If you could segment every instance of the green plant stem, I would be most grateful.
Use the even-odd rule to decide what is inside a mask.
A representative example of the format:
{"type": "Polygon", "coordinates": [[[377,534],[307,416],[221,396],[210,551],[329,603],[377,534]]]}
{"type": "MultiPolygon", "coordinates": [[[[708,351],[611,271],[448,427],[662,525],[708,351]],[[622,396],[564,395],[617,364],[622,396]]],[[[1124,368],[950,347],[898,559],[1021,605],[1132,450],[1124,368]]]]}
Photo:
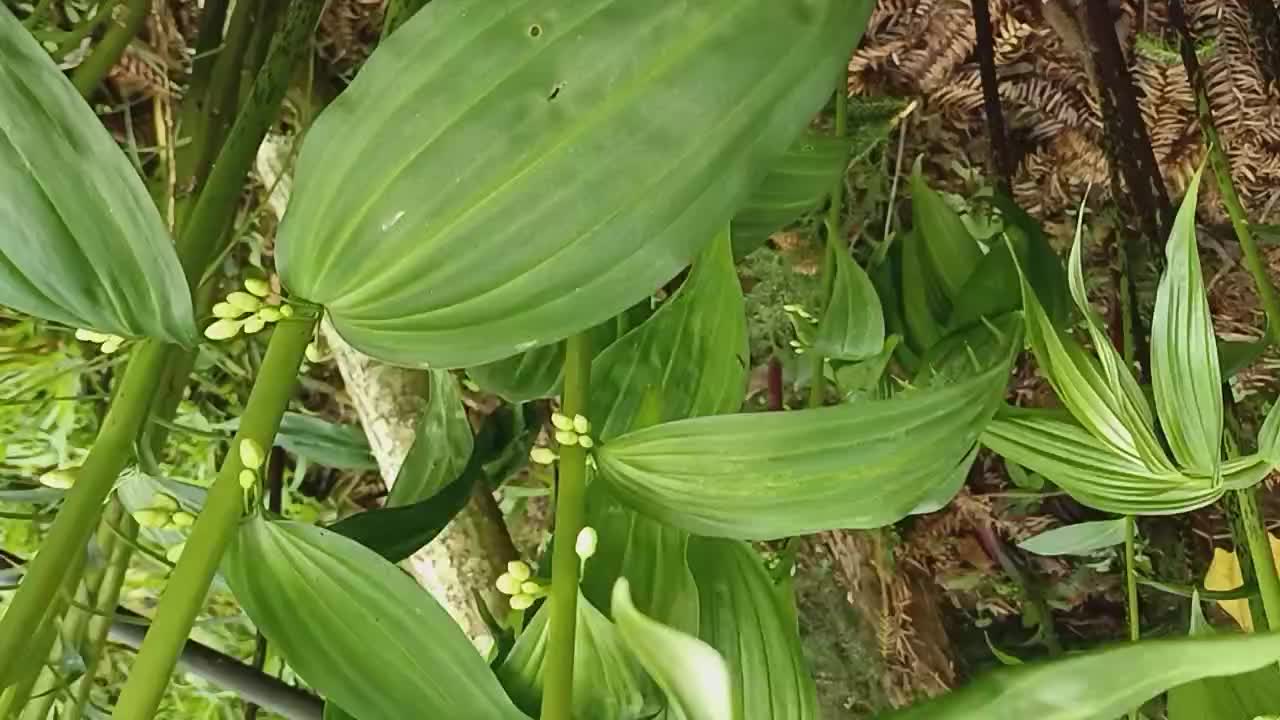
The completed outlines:
{"type": "MultiPolygon", "coordinates": [[[[94,602],[95,615],[90,622],[87,636],[81,652],[85,665],[84,672],[74,690],[74,703],[63,712],[62,720],[80,720],[90,700],[96,673],[106,646],[106,641],[132,555],[132,547],[130,543],[117,537],[110,526],[104,524],[105,533],[100,534],[100,538],[110,537],[113,544],[99,590],[94,602]]],[[[129,541],[137,538],[138,526],[117,499],[113,506],[117,508],[119,521],[114,527],[120,527],[129,541]]]]}
{"type": "Polygon", "coordinates": [[[1280,579],[1272,553],[1269,539],[1261,518],[1254,488],[1233,491],[1237,501],[1241,524],[1245,531],[1247,543],[1252,560],[1269,629],[1273,631],[1280,630],[1280,579]]]}
{"type": "MultiPolygon", "coordinates": [[[[85,38],[89,37],[100,24],[110,18],[122,0],[109,0],[99,4],[93,15],[83,19],[71,30],[57,34],[47,38],[48,41],[58,40],[58,44],[53,53],[54,57],[62,57],[76,49],[85,38]]],[[[39,39],[46,40],[46,38],[36,35],[39,39]]]]}
{"type": "MultiPolygon", "coordinates": [[[[587,452],[583,447],[575,446],[561,446],[558,484],[555,506],[555,525],[553,546],[550,632],[542,698],[541,720],[571,720],[574,658],[579,576],[579,560],[575,551],[577,537],[585,521],[586,462],[587,452]]],[[[589,333],[584,332],[569,338],[566,343],[565,371],[562,412],[569,417],[586,412],[592,353],[589,333]]]]}
{"type": "Polygon", "coordinates": [[[29,29],[34,27],[47,12],[52,4],[52,0],[39,0],[38,4],[34,7],[30,15],[26,18],[22,20],[22,24],[29,29]]]}
{"type": "Polygon", "coordinates": [[[36,627],[51,604],[68,568],[68,559],[80,553],[93,532],[104,501],[130,456],[133,443],[144,423],[155,380],[164,370],[169,348],[157,341],[144,341],[128,364],[93,446],[37,554],[28,565],[27,572],[0,623],[0,687],[13,683],[15,670],[29,659],[30,629],[36,627]]]}
{"type": "MultiPolygon", "coordinates": [[[[1127,611],[1129,630],[1129,638],[1132,643],[1140,640],[1140,616],[1138,603],[1137,576],[1135,561],[1136,554],[1135,550],[1136,520],[1134,516],[1129,515],[1125,517],[1125,556],[1127,611]]],[[[1129,714],[1130,720],[1139,720],[1139,708],[1133,708],[1129,714]]]]}
{"type": "Polygon", "coordinates": [[[83,96],[88,96],[99,85],[107,73],[121,58],[130,42],[137,36],[150,9],[151,0],[129,0],[122,18],[112,18],[110,27],[96,47],[72,73],[71,82],[83,96]]]}
{"type": "MultiPolygon", "coordinates": [[[[843,245],[843,202],[845,187],[845,173],[843,169],[832,186],[826,220],[826,250],[824,254],[822,270],[822,292],[820,298],[823,305],[818,311],[825,312],[831,296],[835,269],[834,252],[847,252],[843,245]]],[[[848,121],[848,93],[847,68],[840,73],[834,99],[835,106],[834,135],[838,138],[846,138],[848,121]]],[[[809,407],[820,407],[824,400],[826,358],[815,348],[811,348],[811,371],[809,407]]]]}
{"type": "Polygon", "coordinates": [[[170,578],[158,606],[155,617],[118,701],[113,717],[128,720],[153,717],[182,648],[202,606],[224,551],[241,517],[244,500],[238,477],[243,467],[238,449],[242,440],[251,439],[264,448],[270,448],[297,382],[297,375],[316,324],[316,318],[300,318],[278,323],[271,338],[261,369],[252,389],[238,430],[188,539],[182,556],[170,578]]]}
{"type": "Polygon", "coordinates": [[[66,605],[66,600],[78,585],[85,559],[85,552],[83,544],[69,558],[65,576],[60,583],[61,592],[51,600],[37,624],[31,626],[34,630],[29,631],[31,638],[26,650],[30,654],[20,659],[25,662],[20,666],[16,682],[8,688],[0,699],[0,719],[16,718],[27,704],[37,681],[45,667],[55,644],[60,618],[66,605]]]}

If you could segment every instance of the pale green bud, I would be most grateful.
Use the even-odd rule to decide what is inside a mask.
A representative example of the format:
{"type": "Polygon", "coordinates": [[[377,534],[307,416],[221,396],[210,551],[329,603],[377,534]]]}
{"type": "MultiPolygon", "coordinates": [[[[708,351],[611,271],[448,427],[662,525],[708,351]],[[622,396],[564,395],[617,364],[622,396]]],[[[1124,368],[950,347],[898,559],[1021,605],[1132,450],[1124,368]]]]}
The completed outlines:
{"type": "Polygon", "coordinates": [[[256,470],[262,466],[265,460],[265,455],[262,446],[255,440],[251,438],[243,438],[239,444],[238,450],[241,461],[246,469],[256,470]]]}
{"type": "Polygon", "coordinates": [[[567,416],[559,413],[553,413],[551,417],[552,424],[557,430],[564,431],[571,431],[574,429],[573,420],[567,416]]]}
{"type": "Polygon", "coordinates": [[[165,493],[156,492],[152,497],[150,502],[151,508],[173,512],[180,509],[178,501],[172,496],[165,493]]]}
{"type": "Polygon", "coordinates": [[[270,284],[265,280],[258,278],[247,278],[244,282],[244,286],[249,293],[260,298],[264,298],[271,294],[270,284]]]}
{"type": "Polygon", "coordinates": [[[584,415],[578,414],[574,416],[572,423],[572,429],[580,435],[584,435],[590,432],[591,425],[588,419],[584,415]]]}
{"type": "Polygon", "coordinates": [[[520,593],[536,596],[544,591],[543,587],[538,583],[534,581],[526,581],[520,585],[520,593]]]}
{"type": "Polygon", "coordinates": [[[520,592],[521,583],[508,573],[504,573],[497,578],[496,585],[498,590],[504,594],[509,595],[514,595],[520,592]]]}
{"type": "Polygon", "coordinates": [[[576,539],[575,546],[575,552],[581,560],[585,561],[595,554],[598,546],[598,534],[596,530],[590,526],[586,526],[581,529],[576,539]]]}
{"type": "Polygon", "coordinates": [[[247,293],[237,291],[229,294],[226,298],[226,302],[233,306],[246,312],[255,312],[262,307],[262,303],[260,299],[247,293]]]}
{"type": "Polygon", "coordinates": [[[507,564],[508,574],[520,583],[528,580],[532,575],[531,567],[522,561],[512,561],[507,564]]]}
{"type": "Polygon", "coordinates": [[[246,334],[255,334],[265,328],[266,322],[258,315],[253,315],[244,320],[243,329],[246,334]]]}
{"type": "Polygon", "coordinates": [[[555,462],[558,456],[555,452],[548,448],[544,447],[535,447],[530,452],[530,457],[533,462],[544,465],[549,465],[555,462]]]}
{"type": "Polygon", "coordinates": [[[281,312],[278,308],[270,307],[264,307],[258,311],[257,316],[265,322],[270,323],[278,322],[283,316],[281,312]]]}
{"type": "Polygon", "coordinates": [[[212,313],[215,317],[223,319],[235,319],[240,317],[245,314],[245,311],[234,306],[227,302],[217,302],[212,309],[212,313]]]}
{"type": "Polygon", "coordinates": [[[239,484],[243,490],[248,490],[254,487],[257,482],[257,474],[252,470],[245,469],[240,471],[238,478],[239,484]]]}
{"type": "Polygon", "coordinates": [[[77,329],[75,333],[75,338],[81,341],[95,343],[100,343],[106,340],[108,336],[89,329],[77,329]]]}
{"type": "Polygon", "coordinates": [[[282,317],[286,318],[290,318],[294,316],[295,312],[294,308],[291,305],[285,304],[279,307],[282,317]]]}
{"type": "Polygon", "coordinates": [[[172,524],[180,528],[187,528],[192,526],[195,521],[195,517],[193,514],[183,511],[179,511],[174,513],[171,519],[172,524]]]}
{"type": "Polygon", "coordinates": [[[168,549],[165,555],[166,559],[170,562],[176,564],[179,562],[185,548],[185,543],[180,543],[168,549]]]}
{"type": "Polygon", "coordinates": [[[314,363],[318,363],[322,361],[323,357],[316,343],[312,342],[307,345],[305,351],[305,356],[308,361],[314,363]]]}
{"type": "Polygon", "coordinates": [[[531,607],[535,601],[535,597],[524,593],[512,596],[509,602],[510,606],[513,610],[522,611],[531,607]]]}
{"type": "Polygon", "coordinates": [[[117,336],[111,336],[106,340],[104,341],[100,347],[101,352],[105,354],[111,354],[120,349],[125,340],[123,337],[117,336]]]}
{"type": "Polygon", "coordinates": [[[591,449],[594,445],[594,441],[590,436],[586,435],[582,435],[578,437],[578,444],[585,449],[591,449]]]}
{"type": "Polygon", "coordinates": [[[575,432],[571,431],[560,430],[555,432],[555,438],[558,443],[564,446],[572,446],[578,444],[579,437],[575,432]]]}
{"type": "Polygon", "coordinates": [[[207,338],[217,341],[231,338],[239,333],[243,324],[242,321],[230,319],[220,319],[211,324],[205,329],[204,334],[207,338]]]}
{"type": "Polygon", "coordinates": [[[162,528],[169,523],[170,515],[169,511],[150,509],[145,509],[132,512],[132,517],[141,527],[154,529],[158,528],[162,528]]]}
{"type": "Polygon", "coordinates": [[[56,469],[45,473],[40,476],[39,480],[41,484],[47,487],[55,489],[69,489],[74,485],[76,478],[76,471],[68,469],[56,469]]]}

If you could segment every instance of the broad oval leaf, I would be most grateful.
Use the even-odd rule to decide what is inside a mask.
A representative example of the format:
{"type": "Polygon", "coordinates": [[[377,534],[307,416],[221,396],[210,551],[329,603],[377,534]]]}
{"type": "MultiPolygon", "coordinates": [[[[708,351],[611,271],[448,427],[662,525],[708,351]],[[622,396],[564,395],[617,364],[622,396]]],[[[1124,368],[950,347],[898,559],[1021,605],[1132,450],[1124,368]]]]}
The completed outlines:
{"type": "Polygon", "coordinates": [[[428,499],[456,480],[462,473],[473,453],[474,439],[458,382],[449,371],[429,371],[427,399],[418,416],[414,434],[414,441],[392,485],[387,502],[388,507],[412,505],[428,499]]]}
{"type": "Polygon", "coordinates": [[[666,696],[668,716],[690,720],[732,720],[732,682],[724,659],[711,647],[695,637],[675,630],[640,613],[632,603],[628,581],[624,578],[617,581],[612,594],[611,610],[618,631],[625,643],[666,696]]]}
{"type": "Polygon", "coordinates": [[[1158,640],[1124,644],[1046,662],[1026,664],[993,672],[941,697],[886,716],[883,720],[971,720],[978,719],[1095,720],[1120,717],[1124,712],[1177,685],[1207,677],[1220,677],[1252,671],[1280,660],[1280,634],[1273,634],[1158,640]]]}
{"type": "Polygon", "coordinates": [[[235,595],[253,622],[307,683],[348,713],[363,720],[401,720],[409,708],[423,717],[462,717],[480,720],[528,720],[512,703],[479,654],[438,603],[401,570],[358,543],[323,528],[292,522],[270,522],[257,515],[240,525],[222,567],[235,595]]]}
{"type": "Polygon", "coordinates": [[[1125,542],[1127,520],[1123,518],[1109,520],[1085,522],[1055,528],[1038,534],[1019,543],[1018,547],[1032,553],[1045,556],[1070,555],[1085,555],[1125,542]]]}
{"type": "Polygon", "coordinates": [[[497,0],[482,3],[442,0],[429,4],[381,46],[351,85],[311,128],[300,157],[293,198],[280,230],[277,255],[284,282],[294,294],[325,306],[337,330],[355,347],[377,358],[399,364],[459,367],[478,365],[556,341],[609,318],[674,276],[734,213],[823,102],[872,9],[869,0],[808,0],[799,4],[761,0],[705,0],[656,6],[619,0],[497,0]]]}
{"type": "Polygon", "coordinates": [[[1174,456],[1182,466],[1202,473],[1213,474],[1220,467],[1223,424],[1223,404],[1217,344],[1202,274],[1195,233],[1195,217],[1201,169],[1193,177],[1177,215],[1166,247],[1167,265],[1158,287],[1151,329],[1151,364],[1154,398],[1162,427],[1174,456]]]}
{"type": "Polygon", "coordinates": [[[754,550],[748,544],[738,541],[694,537],[689,546],[689,562],[697,581],[700,609],[699,636],[724,656],[733,682],[733,720],[811,720],[817,717],[816,687],[804,657],[794,617],[786,604],[789,600],[774,583],[754,550]]]}
{"type": "Polygon", "coordinates": [[[597,438],[605,442],[634,428],[646,389],[654,388],[659,394],[661,414],[651,422],[739,410],[746,390],[748,357],[745,301],[734,266],[727,230],[723,232],[702,252],[682,287],[643,324],[632,330],[595,358],[592,364],[589,414],[597,438]]]}
{"type": "Polygon", "coordinates": [[[0,189],[0,305],[68,325],[127,337],[146,336],[192,347],[197,341],[190,291],[169,234],[139,176],[81,96],[9,10],[0,8],[0,189]]]}
{"type": "Polygon", "coordinates": [[[814,339],[814,351],[828,358],[853,361],[869,358],[881,352],[885,339],[884,317],[878,294],[868,275],[850,256],[847,248],[841,244],[827,250],[835,255],[835,273],[830,300],[823,314],[814,339]]]}
{"type": "MultiPolygon", "coordinates": [[[[580,595],[575,636],[572,709],[574,717],[595,720],[644,720],[653,716],[661,706],[652,683],[629,650],[623,645],[613,624],[586,598],[580,595]]],[[[520,635],[496,674],[518,706],[531,715],[537,716],[541,704],[544,667],[548,647],[550,602],[543,604],[520,635]]]]}
{"type": "Polygon", "coordinates": [[[998,405],[1009,373],[1010,352],[1001,363],[963,382],[936,389],[911,391],[888,399],[793,412],[726,415],[670,422],[629,433],[600,447],[595,456],[601,473],[622,501],[660,521],[703,535],[747,539],[768,539],[838,528],[873,528],[899,521],[948,479],[971,449],[998,405]]]}

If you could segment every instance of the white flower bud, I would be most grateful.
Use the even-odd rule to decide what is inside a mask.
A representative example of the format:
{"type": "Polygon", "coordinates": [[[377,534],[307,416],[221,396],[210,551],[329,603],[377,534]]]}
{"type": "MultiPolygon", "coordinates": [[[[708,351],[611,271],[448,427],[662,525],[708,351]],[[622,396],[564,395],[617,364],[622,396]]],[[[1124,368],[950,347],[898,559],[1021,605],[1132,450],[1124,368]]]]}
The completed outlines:
{"type": "Polygon", "coordinates": [[[123,337],[117,336],[109,336],[107,340],[104,341],[100,347],[101,352],[105,354],[111,354],[119,350],[125,341],[123,337]]]}
{"type": "Polygon", "coordinates": [[[255,440],[251,438],[244,438],[240,441],[238,449],[239,456],[244,467],[252,470],[256,470],[262,466],[265,459],[265,455],[262,446],[255,440]]]}
{"type": "Polygon", "coordinates": [[[285,304],[280,306],[279,310],[283,318],[290,318],[294,316],[295,312],[294,308],[291,305],[285,304]]]}
{"type": "Polygon", "coordinates": [[[512,596],[509,602],[510,606],[513,610],[522,611],[531,607],[535,601],[534,597],[524,593],[512,596]]]}
{"type": "Polygon", "coordinates": [[[580,435],[578,438],[578,444],[585,449],[591,449],[594,445],[594,441],[590,436],[586,435],[580,435]]]}
{"type": "Polygon", "coordinates": [[[235,319],[241,317],[246,312],[226,302],[217,302],[212,309],[212,313],[215,317],[223,319],[235,319]]]}
{"type": "Polygon", "coordinates": [[[253,315],[244,320],[243,327],[244,334],[255,334],[265,328],[267,322],[259,315],[253,315]]]}
{"type": "Polygon", "coordinates": [[[533,462],[544,465],[549,465],[555,462],[558,456],[555,452],[548,448],[542,447],[535,447],[530,452],[530,458],[533,462]]]}
{"type": "Polygon", "coordinates": [[[318,363],[322,361],[323,357],[316,343],[312,342],[307,345],[304,353],[307,360],[313,363],[318,363]]]}
{"type": "Polygon", "coordinates": [[[512,561],[507,564],[508,573],[516,580],[520,582],[524,582],[532,576],[531,567],[522,561],[512,561]]]}
{"type": "Polygon", "coordinates": [[[559,430],[555,432],[555,438],[558,443],[563,446],[575,446],[578,442],[579,436],[573,431],[559,430]]]}
{"type": "Polygon", "coordinates": [[[204,334],[207,338],[217,341],[232,338],[240,332],[243,323],[239,320],[227,319],[220,319],[211,324],[205,329],[204,334]]]}
{"type": "Polygon", "coordinates": [[[574,427],[572,419],[567,416],[560,413],[553,413],[551,417],[552,424],[557,430],[566,431],[571,431],[574,427]]]}
{"type": "Polygon", "coordinates": [[[168,561],[175,564],[179,562],[185,548],[185,543],[180,543],[170,548],[166,553],[165,556],[168,561]]]}
{"type": "Polygon", "coordinates": [[[270,307],[264,307],[257,312],[257,317],[267,323],[271,323],[278,322],[283,316],[281,312],[278,308],[270,307]]]}
{"type": "Polygon", "coordinates": [[[233,306],[246,312],[255,312],[262,307],[262,303],[260,299],[248,293],[236,291],[229,294],[226,298],[226,302],[233,306]]]}
{"type": "Polygon", "coordinates": [[[258,278],[247,278],[244,282],[244,286],[248,292],[257,297],[264,298],[271,294],[270,284],[265,280],[258,278]]]}
{"type": "Polygon", "coordinates": [[[574,416],[573,421],[573,430],[579,434],[584,435],[590,432],[591,426],[589,421],[584,415],[579,414],[574,416]]]}
{"type": "Polygon", "coordinates": [[[257,482],[257,474],[252,470],[244,469],[246,470],[241,470],[238,476],[238,483],[243,490],[248,490],[254,487],[257,482]]]}
{"type": "Polygon", "coordinates": [[[496,586],[499,591],[506,595],[517,595],[520,591],[521,583],[508,573],[504,573],[497,578],[496,586]]]}
{"type": "Polygon", "coordinates": [[[75,338],[81,341],[95,343],[102,343],[108,336],[89,329],[77,329],[75,333],[75,338]]]}
{"type": "Polygon", "coordinates": [[[581,560],[585,561],[595,554],[598,546],[598,534],[596,530],[589,526],[585,526],[579,531],[575,544],[575,552],[581,560]]]}
{"type": "Polygon", "coordinates": [[[520,592],[524,594],[534,595],[535,596],[544,591],[542,586],[538,583],[533,581],[526,581],[520,585],[520,592]]]}

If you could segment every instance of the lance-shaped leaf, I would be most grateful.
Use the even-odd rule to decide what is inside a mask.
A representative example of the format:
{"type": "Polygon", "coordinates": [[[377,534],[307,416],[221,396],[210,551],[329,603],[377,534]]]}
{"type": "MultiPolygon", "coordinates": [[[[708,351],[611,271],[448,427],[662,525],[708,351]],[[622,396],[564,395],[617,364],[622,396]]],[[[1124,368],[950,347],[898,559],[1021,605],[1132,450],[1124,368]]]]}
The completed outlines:
{"type": "Polygon", "coordinates": [[[732,223],[733,250],[736,257],[743,257],[762,245],[771,235],[822,204],[847,165],[851,148],[849,139],[805,131],[770,168],[764,179],[734,216],[732,223]]]}
{"type": "Polygon", "coordinates": [[[872,7],[868,0],[818,0],[802,5],[764,0],[700,0],[654,7],[621,0],[499,0],[481,3],[445,0],[431,3],[381,46],[348,89],[311,128],[301,154],[292,201],[279,233],[278,258],[284,283],[298,296],[325,306],[337,330],[358,349],[392,363],[449,367],[478,365],[559,340],[616,314],[677,274],[732,216],[825,100],[872,7]]]}
{"type": "Polygon", "coordinates": [[[666,696],[668,717],[690,720],[726,720],[732,717],[732,682],[724,659],[711,647],[695,637],[675,630],[640,613],[631,601],[629,585],[627,579],[619,579],[612,593],[611,611],[618,631],[625,643],[666,696]]]}
{"type": "Polygon", "coordinates": [[[413,445],[398,472],[387,502],[389,507],[414,504],[430,498],[459,477],[472,455],[474,439],[457,380],[448,371],[431,371],[429,375],[427,399],[419,414],[415,428],[413,445]]]}
{"type": "Polygon", "coordinates": [[[1217,344],[1202,275],[1195,233],[1195,213],[1201,170],[1193,176],[1177,215],[1166,247],[1167,265],[1158,287],[1151,329],[1151,364],[1154,396],[1162,427],[1174,456],[1182,466],[1204,473],[1215,473],[1220,466],[1223,425],[1223,405],[1217,344]]]}
{"type": "MultiPolygon", "coordinates": [[[[1168,720],[1251,720],[1277,711],[1280,707],[1280,675],[1273,665],[1242,674],[1202,679],[1173,688],[1168,693],[1168,720]]],[[[1191,605],[1191,626],[1189,634],[1194,637],[1214,636],[1215,632],[1204,616],[1199,595],[1194,594],[1191,605]]]]}
{"type": "Polygon", "coordinates": [[[661,413],[645,423],[739,410],[745,393],[748,356],[745,303],[734,265],[727,231],[723,232],[701,253],[684,285],[653,316],[610,346],[593,361],[589,413],[595,437],[606,442],[635,427],[647,388],[656,389],[661,413]]]}
{"type": "Polygon", "coordinates": [[[1095,720],[1120,717],[1124,712],[1177,685],[1207,677],[1221,677],[1252,671],[1280,660],[1280,634],[1267,634],[1149,641],[1125,644],[1051,661],[1027,664],[994,672],[938,698],[886,716],[883,720],[971,720],[978,719],[1095,720]]]}
{"type": "Polygon", "coordinates": [[[511,701],[476,650],[437,602],[397,567],[356,542],[324,529],[295,522],[270,522],[257,515],[241,525],[224,562],[223,572],[251,620],[309,685],[355,717],[365,720],[400,720],[408,708],[425,717],[459,717],[501,720],[528,720],[511,701]]]}
{"type": "Polygon", "coordinates": [[[1136,456],[1118,453],[1063,413],[1006,408],[987,426],[981,442],[1008,460],[1042,475],[1058,485],[1078,501],[1101,510],[1123,514],[1175,514],[1189,511],[1211,503],[1225,492],[1226,485],[1209,477],[1192,477],[1173,470],[1152,470],[1136,456]]]}
{"type": "Polygon", "coordinates": [[[702,535],[748,539],[767,539],[832,529],[880,527],[900,520],[951,477],[998,406],[1008,374],[1011,352],[1001,363],[961,383],[941,388],[907,392],[889,399],[794,412],[726,415],[675,421],[635,431],[605,444],[596,454],[598,468],[621,500],[658,520],[702,535]]]}
{"type": "Polygon", "coordinates": [[[948,300],[955,301],[982,258],[982,252],[960,217],[937,192],[929,188],[923,177],[920,160],[916,161],[911,181],[913,225],[924,251],[922,260],[937,279],[943,292],[948,300]]]}
{"type": "Polygon", "coordinates": [[[138,175],[87,104],[32,36],[7,9],[0,8],[0,189],[0,304],[46,319],[110,334],[152,337],[190,346],[197,340],[190,291],[167,230],[138,175]]]}
{"type": "MultiPolygon", "coordinates": [[[[590,601],[579,595],[574,651],[572,711],[574,717],[598,720],[646,720],[662,707],[656,688],[630,651],[623,644],[613,624],[590,601]]],[[[498,678],[519,707],[531,715],[537,716],[541,704],[543,679],[549,636],[550,603],[543,603],[529,624],[520,634],[507,657],[497,671],[498,678]]]]}
{"type": "Polygon", "coordinates": [[[878,294],[868,275],[850,256],[843,244],[827,249],[835,255],[835,274],[830,300],[823,314],[814,339],[814,350],[829,358],[854,361],[869,358],[881,352],[885,339],[884,317],[878,294]]]}
{"type": "Polygon", "coordinates": [[[1019,547],[1029,552],[1046,556],[1069,555],[1086,555],[1124,542],[1127,522],[1123,517],[1118,519],[1078,523],[1052,529],[1038,534],[1019,543],[1019,547]]]}
{"type": "Polygon", "coordinates": [[[802,651],[795,621],[780,588],[776,588],[755,551],[744,542],[706,538],[693,538],[689,550],[690,564],[697,580],[701,612],[699,636],[724,656],[729,669],[733,690],[733,720],[810,720],[817,717],[816,687],[802,651]]]}

